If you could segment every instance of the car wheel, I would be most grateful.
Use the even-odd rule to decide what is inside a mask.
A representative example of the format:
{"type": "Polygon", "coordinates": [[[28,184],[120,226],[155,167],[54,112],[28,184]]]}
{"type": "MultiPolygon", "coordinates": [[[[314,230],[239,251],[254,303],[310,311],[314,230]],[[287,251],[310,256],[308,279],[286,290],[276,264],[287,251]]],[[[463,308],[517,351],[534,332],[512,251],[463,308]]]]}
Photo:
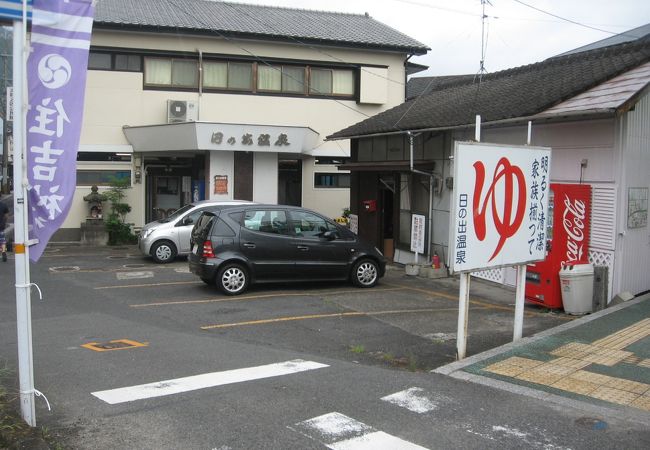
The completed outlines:
{"type": "Polygon", "coordinates": [[[249,282],[249,278],[247,270],[242,266],[238,264],[228,264],[219,270],[216,281],[216,283],[220,290],[227,295],[237,295],[243,292],[247,289],[249,282]]]}
{"type": "Polygon", "coordinates": [[[155,262],[163,264],[172,262],[176,258],[177,252],[175,245],[169,241],[159,241],[154,244],[151,250],[151,254],[155,262]]]}
{"type": "Polygon", "coordinates": [[[358,287],[365,288],[369,288],[374,286],[377,284],[379,276],[379,271],[377,263],[369,259],[364,259],[357,262],[353,267],[351,277],[353,284],[358,287]]]}

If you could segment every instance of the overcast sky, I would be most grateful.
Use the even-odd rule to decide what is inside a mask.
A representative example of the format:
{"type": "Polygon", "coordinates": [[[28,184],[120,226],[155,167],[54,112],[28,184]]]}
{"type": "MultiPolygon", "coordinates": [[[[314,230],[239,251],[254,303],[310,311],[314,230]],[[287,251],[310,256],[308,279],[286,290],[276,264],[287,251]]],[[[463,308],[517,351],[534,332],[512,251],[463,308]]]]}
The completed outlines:
{"type": "MultiPolygon", "coordinates": [[[[484,67],[491,72],[536,62],[571,49],[650,23],[650,0],[522,0],[522,2],[560,17],[592,27],[580,26],[540,12],[515,0],[490,0],[485,9],[487,42],[484,67]]],[[[427,45],[431,49],[426,56],[413,58],[412,61],[429,66],[429,70],[415,76],[477,73],[480,67],[481,51],[481,0],[244,0],[228,0],[234,2],[363,14],[367,12],[375,19],[394,28],[427,45]]]]}

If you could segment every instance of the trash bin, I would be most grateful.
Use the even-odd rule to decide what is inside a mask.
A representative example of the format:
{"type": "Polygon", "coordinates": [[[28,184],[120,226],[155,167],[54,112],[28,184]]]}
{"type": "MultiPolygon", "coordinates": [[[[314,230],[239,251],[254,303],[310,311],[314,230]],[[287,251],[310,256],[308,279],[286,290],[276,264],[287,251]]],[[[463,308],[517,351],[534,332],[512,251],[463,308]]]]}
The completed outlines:
{"type": "Polygon", "coordinates": [[[580,315],[592,312],[593,304],[593,294],[594,268],[592,264],[577,264],[573,265],[563,265],[559,273],[562,300],[565,313],[575,315],[580,315]]]}

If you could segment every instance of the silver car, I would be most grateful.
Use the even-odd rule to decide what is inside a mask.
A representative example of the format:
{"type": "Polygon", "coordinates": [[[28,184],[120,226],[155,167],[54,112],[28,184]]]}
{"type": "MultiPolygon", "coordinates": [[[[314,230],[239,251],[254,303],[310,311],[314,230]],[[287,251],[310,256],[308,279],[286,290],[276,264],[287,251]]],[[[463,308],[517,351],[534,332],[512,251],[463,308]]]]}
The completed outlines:
{"type": "Polygon", "coordinates": [[[247,201],[215,201],[205,200],[186,205],[177,210],[168,217],[144,225],[138,236],[138,245],[141,252],[146,255],[151,255],[154,261],[158,263],[170,263],[179,255],[187,255],[191,252],[190,242],[191,232],[194,224],[202,212],[218,206],[237,205],[252,203],[247,201]]]}

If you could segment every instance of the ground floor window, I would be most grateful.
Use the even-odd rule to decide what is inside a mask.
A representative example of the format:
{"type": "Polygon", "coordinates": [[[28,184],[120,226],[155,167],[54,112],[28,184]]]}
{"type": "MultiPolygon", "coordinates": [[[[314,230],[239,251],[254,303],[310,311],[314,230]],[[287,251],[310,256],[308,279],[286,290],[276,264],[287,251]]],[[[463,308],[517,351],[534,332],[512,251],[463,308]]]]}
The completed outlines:
{"type": "Polygon", "coordinates": [[[77,186],[109,186],[116,180],[128,180],[130,183],[131,175],[131,170],[111,170],[107,169],[97,170],[81,169],[77,171],[77,186]]]}
{"type": "Polygon", "coordinates": [[[350,188],[350,174],[344,173],[314,173],[314,188],[350,188]]]}

